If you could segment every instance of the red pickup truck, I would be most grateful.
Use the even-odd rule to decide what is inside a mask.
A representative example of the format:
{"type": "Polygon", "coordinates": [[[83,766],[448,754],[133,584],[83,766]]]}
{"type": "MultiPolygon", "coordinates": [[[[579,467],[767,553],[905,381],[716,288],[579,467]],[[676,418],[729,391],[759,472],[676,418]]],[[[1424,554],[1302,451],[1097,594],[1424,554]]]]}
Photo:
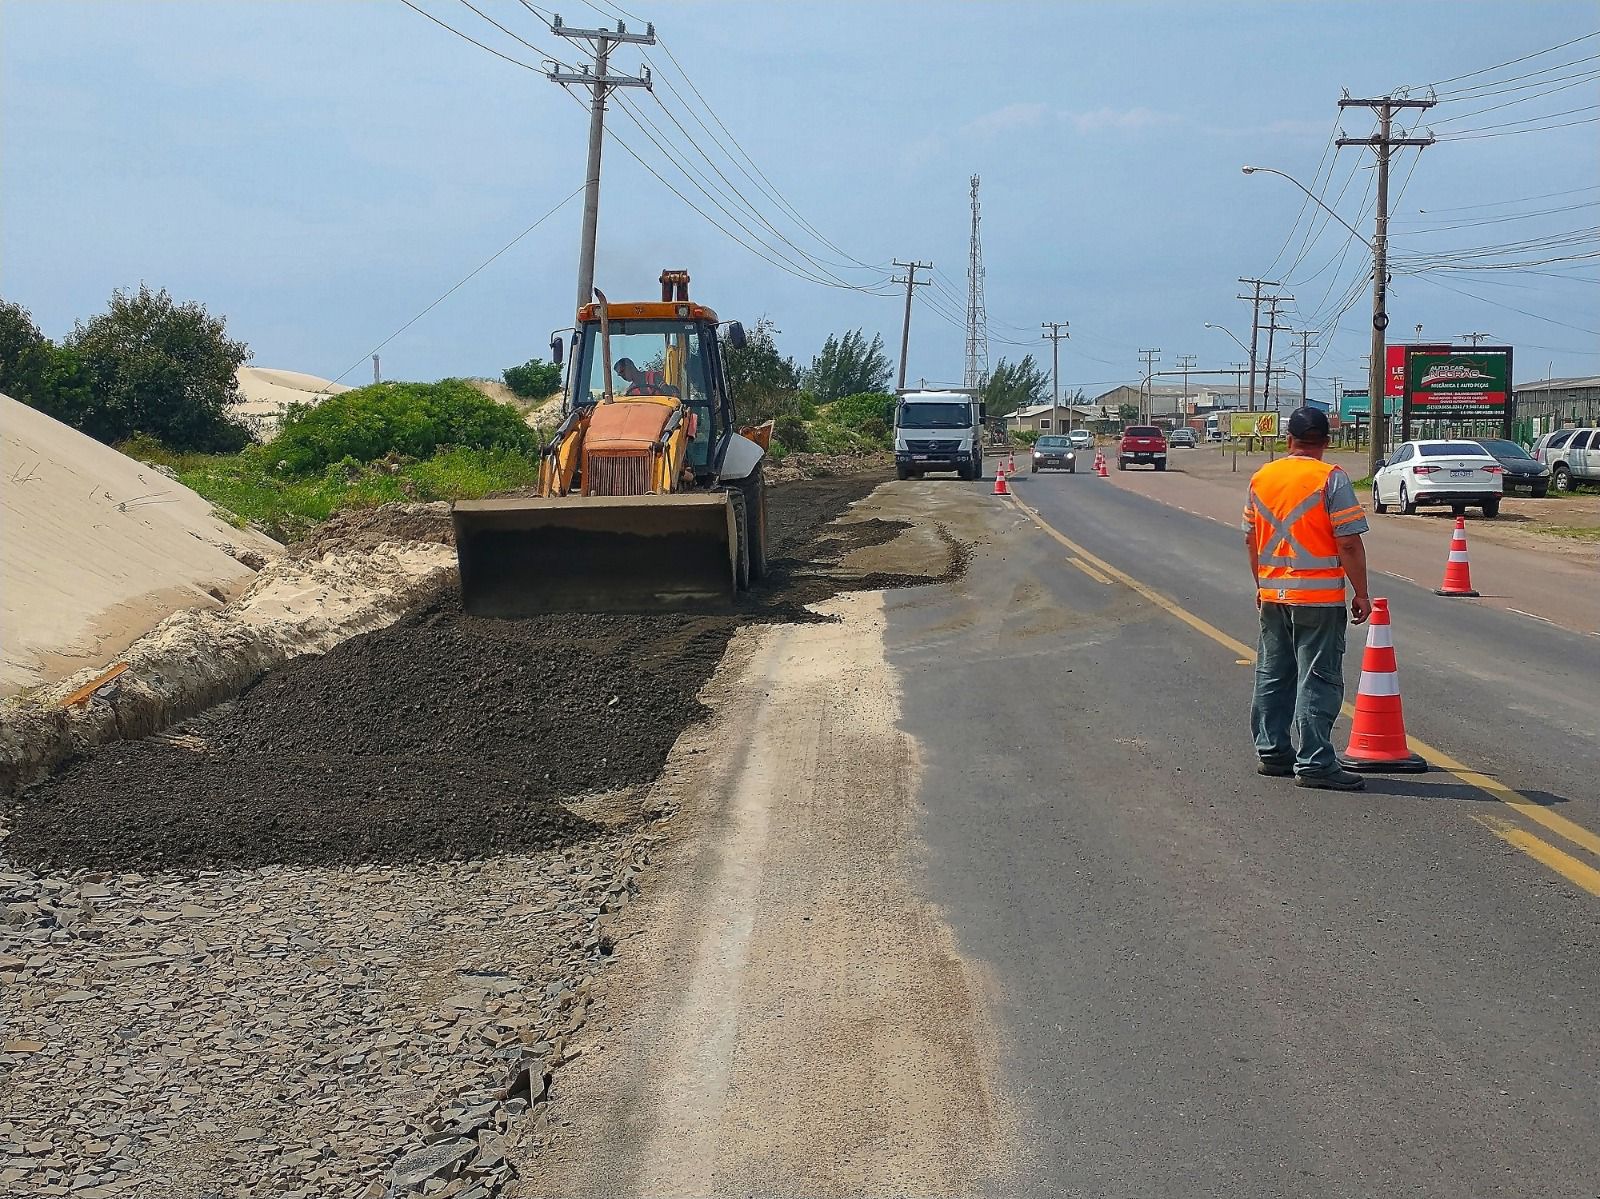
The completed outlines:
{"type": "Polygon", "coordinates": [[[1158,471],[1165,471],[1167,461],[1168,443],[1161,430],[1155,426],[1128,426],[1123,432],[1119,448],[1118,470],[1126,470],[1131,463],[1150,463],[1158,471]]]}

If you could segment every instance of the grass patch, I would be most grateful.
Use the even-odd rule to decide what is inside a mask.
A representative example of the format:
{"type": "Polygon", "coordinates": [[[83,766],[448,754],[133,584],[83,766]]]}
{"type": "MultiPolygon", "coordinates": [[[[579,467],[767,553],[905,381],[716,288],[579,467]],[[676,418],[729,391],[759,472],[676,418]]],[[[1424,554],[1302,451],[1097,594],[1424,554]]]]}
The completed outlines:
{"type": "Polygon", "coordinates": [[[124,447],[124,451],[148,463],[171,469],[180,481],[220,508],[222,518],[235,525],[248,521],[281,542],[294,540],[337,511],[392,502],[474,499],[499,491],[531,486],[538,480],[539,457],[505,449],[446,449],[425,460],[388,459],[363,466],[347,458],[317,474],[294,476],[265,463],[261,448],[236,455],[175,454],[145,440],[124,447]]]}
{"type": "Polygon", "coordinates": [[[1551,536],[1574,540],[1600,542],[1600,526],[1540,526],[1533,531],[1551,536]]]}

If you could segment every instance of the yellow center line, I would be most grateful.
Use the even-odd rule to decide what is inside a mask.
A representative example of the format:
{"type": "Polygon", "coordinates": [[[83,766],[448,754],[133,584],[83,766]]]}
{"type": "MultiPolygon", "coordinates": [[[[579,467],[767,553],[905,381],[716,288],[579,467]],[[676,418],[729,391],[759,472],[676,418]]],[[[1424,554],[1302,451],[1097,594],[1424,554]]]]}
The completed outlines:
{"type": "MultiPolygon", "coordinates": [[[[1484,793],[1568,841],[1600,856],[1600,836],[1525,796],[1496,779],[1470,767],[1416,737],[1407,736],[1410,748],[1466,785],[1484,793]]],[[[1014,495],[1010,499],[1044,532],[1096,569],[1127,586],[1169,614],[1238,655],[1241,664],[1254,661],[1255,650],[1180,606],[1177,602],[1103,560],[1054,528],[1026,503],[1014,495]]],[[[1590,893],[1600,897],[1600,872],[1516,825],[1473,817],[1511,844],[1590,893]]],[[[1354,714],[1352,704],[1345,703],[1341,712],[1348,717],[1354,714]]]]}
{"type": "Polygon", "coordinates": [[[1096,581],[1108,586],[1113,584],[1113,580],[1080,558],[1074,557],[1068,557],[1068,562],[1096,581]]]}

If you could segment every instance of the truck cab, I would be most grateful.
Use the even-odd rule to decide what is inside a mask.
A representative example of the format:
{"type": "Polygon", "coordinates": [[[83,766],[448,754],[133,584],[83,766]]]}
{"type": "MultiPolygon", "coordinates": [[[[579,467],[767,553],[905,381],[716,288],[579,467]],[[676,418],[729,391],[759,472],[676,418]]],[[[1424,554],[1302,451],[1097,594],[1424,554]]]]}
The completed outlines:
{"type": "Polygon", "coordinates": [[[899,479],[917,478],[930,471],[950,471],[967,480],[979,478],[983,472],[984,404],[964,392],[940,391],[903,392],[895,402],[893,423],[896,472],[899,479]]]}

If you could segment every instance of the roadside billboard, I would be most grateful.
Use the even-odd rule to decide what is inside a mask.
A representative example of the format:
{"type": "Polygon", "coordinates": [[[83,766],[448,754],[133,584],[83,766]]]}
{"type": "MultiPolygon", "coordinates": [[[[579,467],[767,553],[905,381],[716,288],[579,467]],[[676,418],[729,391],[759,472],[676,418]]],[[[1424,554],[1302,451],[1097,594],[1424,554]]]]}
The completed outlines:
{"type": "Polygon", "coordinates": [[[1230,435],[1235,438],[1275,438],[1279,431],[1279,415],[1275,412],[1234,411],[1230,413],[1229,428],[1230,435]]]}
{"type": "Polygon", "coordinates": [[[1421,423],[1432,432],[1443,432],[1446,427],[1469,426],[1475,430],[1487,428],[1502,429],[1509,427],[1511,393],[1512,355],[1510,347],[1459,348],[1441,351],[1433,347],[1407,346],[1405,358],[1403,410],[1404,436],[1410,439],[1412,423],[1421,423]]]}
{"type": "Polygon", "coordinates": [[[1423,351],[1431,353],[1448,354],[1453,350],[1450,344],[1421,345],[1414,343],[1398,343],[1386,345],[1385,395],[1399,400],[1405,393],[1407,355],[1412,352],[1423,351]]]}

